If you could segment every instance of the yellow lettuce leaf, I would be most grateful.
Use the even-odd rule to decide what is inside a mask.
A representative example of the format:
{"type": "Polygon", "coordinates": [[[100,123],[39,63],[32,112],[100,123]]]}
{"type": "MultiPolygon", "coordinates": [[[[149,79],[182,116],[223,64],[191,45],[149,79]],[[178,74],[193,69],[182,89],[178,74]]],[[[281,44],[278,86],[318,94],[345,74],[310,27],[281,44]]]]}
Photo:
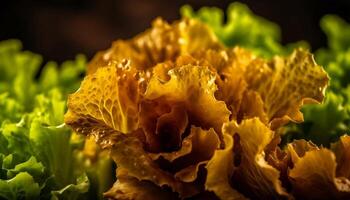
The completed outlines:
{"type": "Polygon", "coordinates": [[[128,62],[124,62],[122,63],[113,63],[103,68],[99,68],[96,72],[85,77],[78,91],[73,94],[69,95],[68,102],[68,111],[65,116],[65,123],[73,128],[76,132],[88,135],[93,135],[98,139],[112,132],[130,133],[138,128],[138,123],[139,103],[141,96],[139,87],[140,79],[134,78],[140,74],[130,67],[128,62]]]}
{"type": "Polygon", "coordinates": [[[227,124],[225,130],[232,135],[237,134],[239,141],[235,142],[235,144],[240,145],[240,151],[237,152],[240,159],[237,168],[234,172],[232,179],[233,186],[247,196],[254,199],[274,199],[289,196],[285,189],[283,188],[280,179],[280,172],[265,160],[265,149],[269,143],[274,139],[274,132],[272,131],[257,118],[253,118],[251,119],[243,120],[239,125],[234,121],[227,124]]]}
{"type": "Polygon", "coordinates": [[[189,135],[185,137],[182,141],[181,147],[179,150],[170,152],[152,153],[148,153],[153,160],[157,160],[161,157],[165,159],[170,162],[176,162],[180,158],[185,156],[189,158],[187,158],[182,160],[181,162],[187,161],[188,162],[193,162],[195,163],[199,161],[207,160],[211,157],[213,153],[219,146],[220,142],[218,136],[213,129],[207,131],[200,128],[192,126],[191,130],[189,135]]]}
{"type": "Polygon", "coordinates": [[[233,136],[230,131],[226,131],[227,127],[225,124],[223,127],[223,140],[225,144],[225,148],[216,150],[212,157],[209,161],[206,167],[207,171],[207,175],[205,185],[205,189],[208,191],[214,192],[216,196],[223,200],[243,200],[248,199],[231,186],[231,180],[233,173],[235,169],[234,162],[234,156],[233,151],[234,143],[233,136]]]}
{"type": "Polygon", "coordinates": [[[250,52],[238,47],[231,49],[209,49],[206,51],[200,51],[192,55],[196,59],[194,60],[204,66],[208,66],[211,70],[216,72],[216,82],[218,89],[215,94],[218,99],[224,101],[227,105],[232,114],[231,115],[231,119],[237,119],[238,112],[240,108],[243,95],[247,88],[247,84],[244,78],[244,70],[247,65],[255,58],[250,52]]]}
{"type": "Polygon", "coordinates": [[[159,99],[164,102],[181,102],[185,105],[189,119],[190,124],[208,129],[213,127],[216,132],[221,132],[221,127],[223,123],[228,122],[230,114],[230,112],[227,108],[225,102],[219,101],[215,98],[214,94],[217,89],[215,82],[215,74],[206,67],[189,65],[186,65],[174,68],[169,71],[170,80],[166,82],[161,81],[157,76],[153,76],[150,80],[145,95],[145,99],[150,100],[155,100],[159,99]]]}
{"type": "Polygon", "coordinates": [[[240,106],[239,110],[237,114],[237,121],[240,122],[243,120],[252,118],[257,117],[265,124],[269,124],[269,120],[266,111],[265,113],[264,103],[259,93],[253,90],[246,90],[243,94],[242,98],[242,102],[240,106]]]}
{"type": "Polygon", "coordinates": [[[337,166],[337,176],[345,177],[346,178],[350,180],[350,137],[349,135],[345,135],[339,138],[341,139],[336,143],[331,145],[332,149],[336,156],[337,166]]]}
{"type": "Polygon", "coordinates": [[[168,189],[162,188],[148,181],[140,181],[134,177],[128,176],[127,170],[119,168],[117,170],[117,180],[111,189],[104,194],[105,197],[109,199],[122,200],[174,200],[178,199],[177,194],[172,192],[168,189]]]}
{"type": "Polygon", "coordinates": [[[219,137],[213,129],[206,130],[208,131],[202,129],[198,127],[191,127],[191,131],[189,136],[183,140],[184,142],[188,141],[192,144],[190,153],[174,161],[174,165],[181,166],[182,169],[175,174],[175,178],[184,182],[192,182],[196,180],[199,167],[207,163],[209,159],[213,156],[215,150],[219,148],[220,142],[219,137]]]}
{"type": "Polygon", "coordinates": [[[139,122],[140,126],[145,133],[146,141],[146,147],[150,152],[171,151],[175,150],[179,147],[181,143],[182,137],[188,125],[188,115],[186,110],[184,106],[180,103],[170,105],[165,102],[149,101],[142,101],[140,108],[140,117],[139,122]]]}
{"type": "Polygon", "coordinates": [[[272,129],[276,129],[281,126],[290,121],[297,122],[302,122],[304,118],[299,108],[306,103],[318,103],[322,102],[329,78],[321,66],[316,64],[312,56],[308,51],[301,49],[296,49],[289,57],[279,57],[277,56],[270,60],[263,59],[242,48],[236,47],[231,49],[212,49],[205,51],[199,51],[192,55],[195,59],[192,63],[197,62],[204,66],[208,66],[212,71],[216,72],[216,82],[218,89],[215,95],[220,100],[226,101],[225,102],[232,113],[231,119],[239,121],[255,117],[259,117],[261,121],[269,125],[272,129]]]}
{"type": "Polygon", "coordinates": [[[170,188],[173,192],[177,192],[181,196],[186,197],[198,193],[197,188],[193,185],[184,183],[174,178],[172,174],[160,168],[151,158],[143,148],[143,146],[139,139],[130,135],[115,135],[113,139],[113,144],[111,148],[111,157],[118,166],[120,168],[127,170],[128,176],[136,178],[140,181],[149,181],[156,185],[161,187],[166,186],[170,188]]]}
{"type": "Polygon", "coordinates": [[[344,177],[336,177],[336,158],[333,152],[324,148],[319,149],[315,149],[305,152],[305,155],[297,160],[294,164],[294,168],[290,170],[289,175],[293,188],[293,194],[296,198],[301,199],[313,199],[317,200],[330,199],[350,199],[350,181],[344,177]]]}
{"type": "Polygon", "coordinates": [[[279,146],[281,142],[281,137],[279,134],[275,134],[274,138],[268,145],[265,149],[265,158],[269,165],[273,166],[276,169],[280,172],[280,178],[282,185],[286,190],[290,189],[291,185],[290,184],[288,175],[288,171],[291,165],[291,161],[290,154],[289,154],[284,150],[279,147],[279,146]]]}
{"type": "Polygon", "coordinates": [[[264,103],[264,109],[273,130],[283,125],[289,121],[298,122],[302,122],[304,118],[299,108],[305,103],[321,103],[324,97],[325,88],[327,87],[329,78],[323,68],[315,63],[312,54],[302,49],[297,49],[289,56],[284,58],[275,56],[271,61],[265,62],[261,59],[257,59],[247,66],[245,73],[245,79],[248,84],[248,88],[257,91],[260,95],[264,103]]]}
{"type": "Polygon", "coordinates": [[[198,51],[213,48],[221,48],[221,45],[218,41],[214,33],[203,23],[199,21],[191,19],[185,19],[169,24],[160,18],[157,18],[152,24],[152,28],[151,28],[129,40],[118,40],[113,43],[111,48],[105,51],[97,53],[88,66],[88,74],[94,73],[98,67],[103,67],[111,61],[121,61],[125,59],[129,59],[132,66],[138,69],[146,69],[152,67],[158,63],[170,60],[174,61],[179,55],[188,54],[198,51]]]}
{"type": "Polygon", "coordinates": [[[290,156],[291,160],[293,163],[297,163],[305,154],[307,152],[313,150],[318,150],[319,148],[314,144],[310,141],[307,141],[302,139],[300,140],[295,140],[287,145],[288,153],[290,156]]]}

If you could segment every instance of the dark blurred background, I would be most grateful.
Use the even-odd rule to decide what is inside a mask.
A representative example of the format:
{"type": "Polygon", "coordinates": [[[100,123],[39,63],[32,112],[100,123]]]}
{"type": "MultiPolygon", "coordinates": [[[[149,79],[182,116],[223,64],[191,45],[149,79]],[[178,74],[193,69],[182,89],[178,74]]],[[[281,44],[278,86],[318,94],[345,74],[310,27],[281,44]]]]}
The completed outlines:
{"type": "MultiPolygon", "coordinates": [[[[179,18],[179,8],[185,4],[189,4],[195,9],[205,6],[215,6],[226,10],[227,6],[234,1],[224,0],[130,0],[39,0],[35,1],[3,0],[0,4],[0,40],[15,38],[22,40],[25,49],[42,54],[46,60],[52,60],[61,61],[74,58],[75,54],[82,53],[91,58],[96,51],[108,48],[113,40],[120,38],[129,38],[146,29],[155,17],[161,16],[167,20],[171,21],[179,18]]],[[[281,28],[283,43],[306,40],[316,49],[326,45],[326,38],[319,27],[319,21],[322,16],[329,13],[336,14],[348,21],[350,20],[350,0],[344,0],[252,0],[241,0],[240,2],[247,4],[255,13],[279,24],[281,28]]]]}

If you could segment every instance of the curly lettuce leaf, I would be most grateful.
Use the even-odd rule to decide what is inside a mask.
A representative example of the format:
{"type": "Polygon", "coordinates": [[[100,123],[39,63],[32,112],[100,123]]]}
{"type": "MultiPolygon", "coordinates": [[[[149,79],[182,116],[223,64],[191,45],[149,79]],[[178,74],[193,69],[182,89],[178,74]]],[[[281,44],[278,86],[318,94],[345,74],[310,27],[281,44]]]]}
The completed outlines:
{"type": "Polygon", "coordinates": [[[263,107],[265,111],[272,128],[279,127],[289,121],[299,122],[303,122],[303,115],[299,110],[302,105],[308,103],[318,103],[322,102],[329,78],[321,66],[317,65],[313,59],[312,54],[301,49],[297,49],[288,57],[284,58],[280,57],[276,57],[267,63],[260,62],[257,60],[247,67],[245,75],[249,88],[259,93],[263,102],[264,102],[263,107]]]}
{"type": "Polygon", "coordinates": [[[56,91],[52,91],[50,100],[42,95],[37,97],[39,106],[36,107],[36,116],[34,116],[31,122],[29,132],[29,137],[34,153],[44,164],[49,173],[55,176],[53,179],[56,185],[55,187],[62,188],[71,183],[75,182],[78,175],[79,171],[74,169],[74,162],[73,148],[70,143],[71,131],[65,127],[59,127],[62,123],[65,107],[65,101],[63,101],[60,93],[56,91]]]}
{"type": "Polygon", "coordinates": [[[32,176],[26,172],[21,172],[11,179],[7,180],[0,180],[0,197],[3,199],[13,200],[22,199],[30,200],[31,199],[35,199],[39,196],[41,188],[40,187],[38,183],[36,183],[32,176]]]}
{"type": "Polygon", "coordinates": [[[274,138],[274,133],[257,118],[245,120],[239,125],[234,121],[233,121],[224,126],[224,130],[234,136],[236,134],[238,135],[236,145],[238,145],[239,152],[236,147],[236,153],[239,158],[237,164],[237,168],[234,172],[232,180],[233,185],[237,188],[244,194],[251,198],[257,198],[270,199],[288,197],[288,194],[286,190],[279,179],[280,175],[279,171],[268,163],[265,158],[265,149],[267,146],[274,138]]]}
{"type": "Polygon", "coordinates": [[[223,101],[219,101],[215,98],[214,94],[217,89],[215,82],[215,74],[208,69],[202,66],[186,65],[172,69],[168,73],[170,79],[166,82],[163,81],[156,76],[153,76],[149,83],[144,97],[148,100],[155,100],[163,97],[164,101],[173,102],[181,102],[185,105],[187,112],[190,116],[189,118],[195,120],[191,122],[192,124],[206,128],[210,128],[213,127],[217,132],[221,132],[221,127],[224,122],[228,122],[230,113],[223,101]]]}
{"type": "MultiPolygon", "coordinates": [[[[198,52],[191,56],[180,56],[175,63],[178,65],[188,65],[199,64],[205,66],[209,66],[210,71],[217,72],[215,82],[217,85],[218,89],[215,93],[215,97],[225,102],[231,112],[230,119],[234,119],[240,121],[247,118],[259,117],[261,121],[275,129],[290,121],[299,122],[303,122],[303,115],[299,110],[304,104],[317,103],[321,103],[324,97],[325,88],[327,87],[329,78],[321,66],[317,65],[313,59],[312,55],[307,51],[300,49],[295,50],[290,56],[286,57],[277,56],[271,60],[263,59],[253,55],[250,51],[237,47],[232,49],[210,50],[203,52],[198,52]],[[284,74],[290,74],[288,77],[284,74]],[[304,78],[300,78],[302,74],[304,78]],[[305,73],[300,73],[305,70],[305,73]]],[[[167,81],[167,77],[163,78],[164,74],[157,79],[167,81]]],[[[159,65],[154,68],[157,69],[159,65]]]]}
{"type": "Polygon", "coordinates": [[[186,187],[183,183],[173,177],[172,174],[160,168],[151,158],[143,148],[141,142],[137,138],[126,135],[117,135],[115,139],[113,146],[111,150],[111,156],[116,163],[118,163],[118,168],[120,169],[127,170],[129,176],[137,178],[139,180],[151,181],[156,185],[161,187],[166,186],[170,187],[174,192],[178,192],[181,196],[185,196],[193,193],[194,188],[190,187],[186,187]]]}
{"type": "Polygon", "coordinates": [[[68,199],[77,199],[81,198],[81,194],[88,192],[89,188],[90,182],[87,175],[85,174],[80,175],[82,176],[77,177],[76,183],[72,183],[59,190],[53,191],[51,191],[51,196],[52,194],[51,200],[68,199]]]}
{"type": "Polygon", "coordinates": [[[212,31],[206,25],[195,20],[188,19],[174,22],[176,23],[169,24],[160,18],[158,18],[152,22],[152,28],[151,28],[129,40],[118,40],[113,43],[111,48],[101,52],[97,53],[89,64],[87,71],[88,74],[94,73],[97,68],[106,66],[111,62],[121,62],[124,60],[130,60],[131,67],[136,68],[140,70],[144,70],[152,67],[158,63],[169,60],[173,61],[180,55],[196,53],[194,52],[204,50],[211,48],[219,48],[221,45],[212,31]]]}
{"type": "Polygon", "coordinates": [[[296,198],[305,199],[348,199],[350,196],[350,184],[349,177],[344,170],[347,167],[350,154],[348,153],[348,149],[343,147],[348,147],[349,143],[349,136],[343,136],[338,143],[333,144],[333,148],[335,152],[325,148],[319,148],[305,141],[297,141],[298,145],[289,144],[288,148],[292,155],[293,166],[290,170],[288,174],[290,180],[293,188],[292,193],[296,198]]]}
{"type": "Polygon", "coordinates": [[[151,182],[147,181],[140,181],[136,178],[130,177],[125,170],[121,169],[117,169],[117,174],[118,180],[109,191],[105,193],[105,197],[116,200],[120,199],[131,200],[175,200],[179,197],[174,193],[171,192],[167,189],[159,187],[151,182]]]}
{"type": "Polygon", "coordinates": [[[223,140],[225,144],[225,148],[216,150],[206,166],[207,171],[207,175],[205,185],[205,189],[209,191],[214,192],[219,199],[239,200],[243,200],[247,199],[246,197],[235,189],[232,188],[230,182],[235,168],[234,163],[234,156],[233,152],[234,148],[234,142],[233,135],[229,132],[225,131],[226,127],[223,127],[223,140]]]}
{"type": "Polygon", "coordinates": [[[328,85],[329,77],[322,67],[316,64],[311,53],[302,49],[295,49],[293,53],[286,57],[276,56],[272,59],[265,59],[255,56],[249,51],[242,48],[236,47],[237,48],[220,50],[209,50],[205,52],[194,54],[197,59],[192,59],[179,57],[180,63],[185,65],[189,63],[194,63],[199,62],[205,66],[209,64],[211,70],[217,72],[215,82],[218,87],[215,95],[220,100],[224,100],[231,112],[231,118],[240,121],[247,118],[259,117],[262,122],[269,125],[275,130],[289,121],[298,122],[303,122],[303,115],[299,110],[304,104],[317,103],[321,103],[324,97],[325,90],[328,85]]]}
{"type": "Polygon", "coordinates": [[[346,177],[344,178],[350,179],[350,136],[349,136],[343,135],[345,136],[340,137],[340,139],[337,143],[333,143],[331,146],[332,151],[334,152],[336,156],[337,166],[337,176],[346,177]]]}
{"type": "Polygon", "coordinates": [[[39,82],[36,78],[42,65],[42,58],[40,55],[27,51],[22,51],[22,44],[17,40],[8,40],[0,42],[0,80],[1,84],[0,89],[0,93],[8,93],[9,97],[13,98],[27,111],[31,111],[35,102],[36,95],[40,93],[48,93],[52,88],[57,88],[65,94],[74,91],[79,86],[80,80],[80,76],[84,73],[86,64],[86,58],[81,55],[77,56],[75,61],[66,61],[59,67],[54,62],[50,62],[45,66],[43,68],[43,72],[39,78],[39,82]]]}
{"type": "Polygon", "coordinates": [[[88,75],[84,80],[79,90],[73,94],[70,95],[68,99],[68,111],[65,116],[65,123],[71,126],[76,132],[88,135],[93,135],[99,138],[104,137],[102,133],[103,130],[112,130],[123,133],[128,133],[137,129],[138,125],[139,100],[140,98],[139,79],[133,77],[138,75],[137,71],[131,68],[127,62],[124,63],[112,64],[106,67],[98,68],[96,73],[88,75]]]}
{"type": "Polygon", "coordinates": [[[5,121],[5,120],[12,121],[18,121],[20,120],[24,111],[24,107],[19,102],[14,99],[10,97],[8,93],[1,93],[0,96],[0,121],[1,123],[5,121]]]}

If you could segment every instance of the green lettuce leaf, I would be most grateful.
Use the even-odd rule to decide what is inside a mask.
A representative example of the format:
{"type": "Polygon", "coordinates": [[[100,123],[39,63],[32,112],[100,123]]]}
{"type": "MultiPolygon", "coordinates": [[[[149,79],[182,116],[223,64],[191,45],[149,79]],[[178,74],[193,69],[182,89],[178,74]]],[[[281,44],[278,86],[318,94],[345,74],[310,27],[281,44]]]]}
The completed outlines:
{"type": "Polygon", "coordinates": [[[77,199],[79,198],[79,194],[87,192],[90,184],[88,177],[86,174],[84,174],[79,177],[78,178],[76,184],[70,184],[59,190],[53,191],[51,193],[52,195],[51,200],[68,199],[77,199]]]}
{"type": "Polygon", "coordinates": [[[350,115],[350,105],[346,103],[342,95],[338,95],[331,91],[329,91],[326,96],[323,104],[317,105],[308,105],[303,108],[304,118],[305,122],[297,125],[296,124],[288,126],[288,133],[284,137],[285,142],[291,141],[295,139],[305,139],[310,140],[317,144],[323,144],[327,146],[331,143],[337,141],[343,134],[348,132],[349,123],[350,115]]]}
{"type": "Polygon", "coordinates": [[[49,62],[43,66],[41,56],[27,51],[22,51],[22,44],[17,40],[0,41],[0,167],[0,199],[97,199],[100,194],[93,194],[98,190],[101,195],[106,189],[106,185],[110,186],[109,182],[102,179],[107,174],[114,174],[110,162],[106,162],[105,168],[97,168],[94,163],[86,164],[87,158],[81,153],[84,146],[83,138],[75,136],[71,130],[63,124],[63,116],[66,110],[66,101],[68,94],[74,91],[78,88],[86,67],[86,58],[79,54],[74,61],[67,61],[58,66],[55,62],[49,62]],[[94,167],[100,170],[97,172],[92,171],[94,167]],[[89,178],[94,175],[95,179],[89,178]],[[94,187],[90,188],[91,183],[94,187]]]}
{"type": "Polygon", "coordinates": [[[188,5],[183,6],[180,11],[183,17],[186,17],[198,19],[209,25],[213,30],[219,39],[227,46],[242,46],[250,49],[257,54],[269,57],[278,54],[283,54],[285,55],[290,53],[292,49],[298,46],[308,47],[307,43],[302,41],[292,44],[286,46],[282,46],[280,29],[278,25],[252,13],[252,12],[246,5],[236,2],[230,4],[226,13],[228,22],[224,23],[224,14],[221,9],[213,7],[203,7],[196,12],[188,5]]]}
{"type": "Polygon", "coordinates": [[[32,176],[26,172],[21,172],[11,179],[7,180],[0,180],[0,199],[16,200],[21,199],[29,200],[30,199],[35,199],[39,196],[40,192],[40,188],[39,184],[35,182],[32,176]]]}
{"type": "Polygon", "coordinates": [[[9,97],[14,98],[19,104],[23,106],[26,111],[32,111],[34,103],[37,94],[50,92],[49,91],[54,88],[58,89],[65,95],[74,91],[78,88],[86,66],[86,58],[82,55],[78,55],[74,61],[66,61],[59,66],[54,62],[48,62],[43,68],[41,73],[39,72],[42,65],[42,58],[40,55],[27,51],[21,51],[22,45],[18,40],[8,40],[0,42],[0,93],[9,93],[9,97]],[[35,79],[40,74],[39,81],[35,79]]]}
{"type": "MultiPolygon", "coordinates": [[[[65,109],[65,103],[61,94],[58,90],[52,90],[47,96],[41,95],[36,95],[36,102],[34,109],[31,113],[23,114],[23,117],[19,123],[5,122],[1,125],[0,136],[1,146],[6,148],[1,148],[0,154],[2,158],[2,167],[1,180],[5,183],[19,174],[23,172],[27,173],[40,188],[39,192],[40,198],[48,198],[51,196],[59,195],[61,199],[76,199],[82,194],[87,192],[89,188],[89,181],[86,176],[85,181],[81,181],[81,178],[84,174],[83,168],[79,168],[75,160],[75,155],[74,151],[79,150],[78,146],[71,146],[71,137],[72,133],[66,126],[61,126],[65,109]],[[59,191],[57,194],[50,191],[59,191]]],[[[27,183],[23,183],[25,188],[27,183]]],[[[34,197],[39,199],[39,196],[34,197]]]]}

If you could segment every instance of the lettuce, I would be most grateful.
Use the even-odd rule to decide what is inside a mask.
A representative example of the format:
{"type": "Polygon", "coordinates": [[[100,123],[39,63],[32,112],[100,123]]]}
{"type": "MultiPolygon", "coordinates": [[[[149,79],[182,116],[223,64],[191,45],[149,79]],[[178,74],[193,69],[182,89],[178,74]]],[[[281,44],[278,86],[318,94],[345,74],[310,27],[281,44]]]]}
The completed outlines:
{"type": "Polygon", "coordinates": [[[40,188],[38,183],[36,183],[31,175],[26,172],[22,172],[20,173],[19,173],[14,177],[8,180],[0,180],[0,197],[3,199],[34,199],[39,196],[40,192],[40,188]]]}
{"type": "Polygon", "coordinates": [[[59,66],[53,62],[49,62],[40,70],[42,63],[42,59],[40,55],[21,50],[22,46],[18,40],[7,40],[0,43],[0,167],[0,199],[77,199],[98,198],[98,194],[90,194],[93,188],[97,191],[101,185],[108,185],[108,181],[103,182],[100,178],[112,172],[110,161],[106,162],[104,169],[94,164],[89,166],[84,164],[87,159],[82,154],[84,143],[83,138],[76,136],[63,122],[63,117],[66,110],[66,99],[68,94],[78,88],[86,67],[86,58],[79,54],[74,61],[67,61],[59,66]],[[88,169],[92,167],[101,170],[98,174],[88,169]],[[94,181],[99,179],[101,182],[91,183],[91,176],[95,177],[94,181]]]}
{"type": "Polygon", "coordinates": [[[177,194],[179,199],[192,198],[210,191],[216,194],[222,199],[239,199],[252,198],[273,199],[293,196],[281,185],[279,168],[269,165],[266,155],[271,155],[264,149],[271,148],[270,152],[275,152],[279,139],[277,129],[289,122],[303,122],[303,116],[299,109],[305,104],[322,102],[329,79],[323,68],[315,63],[311,53],[300,48],[296,49],[288,56],[275,56],[269,59],[254,55],[251,51],[238,47],[224,47],[199,20],[185,19],[169,24],[157,18],[151,28],[131,39],[115,41],[111,48],[97,54],[94,61],[90,65],[91,69],[82,82],[80,88],[67,99],[68,110],[64,117],[65,123],[78,133],[93,137],[101,148],[110,150],[110,156],[118,166],[115,184],[104,196],[113,199],[170,199],[177,194]],[[169,52],[172,48],[176,53],[169,57],[156,52],[169,52]],[[171,44],[168,40],[169,34],[172,41],[182,41],[171,44]],[[126,48],[132,46],[126,55],[126,48]],[[172,190],[166,190],[164,186],[172,190]]]}

